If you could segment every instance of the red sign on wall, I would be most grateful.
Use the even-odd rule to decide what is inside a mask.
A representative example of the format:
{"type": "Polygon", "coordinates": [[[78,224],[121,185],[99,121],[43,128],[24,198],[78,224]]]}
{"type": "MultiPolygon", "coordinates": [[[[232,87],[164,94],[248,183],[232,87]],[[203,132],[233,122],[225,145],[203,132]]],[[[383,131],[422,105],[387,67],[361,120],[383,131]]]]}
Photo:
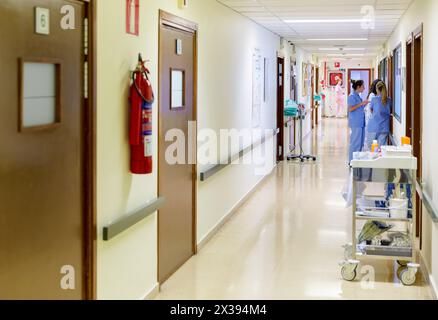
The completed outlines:
{"type": "Polygon", "coordinates": [[[140,6],[139,1],[141,0],[126,0],[126,33],[129,34],[137,36],[139,35],[139,24],[140,6]]]}
{"type": "Polygon", "coordinates": [[[340,62],[335,62],[334,65],[335,68],[340,68],[341,64],[340,62]]]}

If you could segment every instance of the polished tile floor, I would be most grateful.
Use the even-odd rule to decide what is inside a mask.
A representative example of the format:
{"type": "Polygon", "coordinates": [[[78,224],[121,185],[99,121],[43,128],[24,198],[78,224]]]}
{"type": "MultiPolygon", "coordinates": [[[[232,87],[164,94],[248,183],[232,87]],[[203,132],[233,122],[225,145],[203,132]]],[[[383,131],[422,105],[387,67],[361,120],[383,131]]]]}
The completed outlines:
{"type": "Polygon", "coordinates": [[[157,299],[341,299],[431,299],[430,291],[421,276],[414,287],[405,287],[400,284],[396,275],[397,268],[393,263],[370,261],[364,264],[374,267],[376,280],[373,286],[364,286],[360,279],[354,282],[346,282],[341,279],[338,263],[343,259],[342,245],[351,241],[351,216],[341,195],[341,191],[346,182],[348,171],[346,165],[348,129],[346,119],[326,119],[309,141],[319,158],[317,165],[285,163],[280,164],[273,174],[264,181],[253,195],[199,253],[190,260],[163,285],[157,299]]]}

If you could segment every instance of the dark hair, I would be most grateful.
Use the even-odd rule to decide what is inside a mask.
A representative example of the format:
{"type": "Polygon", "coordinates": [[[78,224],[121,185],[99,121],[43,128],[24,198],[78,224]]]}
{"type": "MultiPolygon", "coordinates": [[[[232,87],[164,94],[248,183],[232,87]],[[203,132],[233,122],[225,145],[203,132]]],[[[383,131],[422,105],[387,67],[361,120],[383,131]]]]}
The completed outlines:
{"type": "Polygon", "coordinates": [[[357,90],[358,88],[363,86],[364,85],[364,81],[362,80],[351,80],[352,85],[354,90],[357,90]]]}
{"type": "Polygon", "coordinates": [[[383,80],[379,79],[376,79],[372,84],[370,90],[370,92],[368,98],[370,97],[371,93],[372,93],[377,96],[378,92],[377,94],[377,84],[383,80]]]}

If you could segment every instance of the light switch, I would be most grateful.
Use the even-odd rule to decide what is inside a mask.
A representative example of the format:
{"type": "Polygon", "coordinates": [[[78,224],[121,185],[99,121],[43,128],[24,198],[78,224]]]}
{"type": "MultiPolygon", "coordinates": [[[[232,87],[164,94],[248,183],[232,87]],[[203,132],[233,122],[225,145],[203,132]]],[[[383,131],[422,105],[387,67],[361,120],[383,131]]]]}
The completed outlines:
{"type": "Polygon", "coordinates": [[[50,34],[50,10],[46,8],[36,7],[35,12],[35,31],[37,34],[48,35],[50,34]]]}

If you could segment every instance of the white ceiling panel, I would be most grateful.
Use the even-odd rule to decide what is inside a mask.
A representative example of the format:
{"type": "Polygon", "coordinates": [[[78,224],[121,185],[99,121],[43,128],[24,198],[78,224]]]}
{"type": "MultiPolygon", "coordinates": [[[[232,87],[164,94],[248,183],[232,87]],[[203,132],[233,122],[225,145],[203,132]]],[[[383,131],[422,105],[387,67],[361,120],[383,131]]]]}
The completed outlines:
{"type": "Polygon", "coordinates": [[[285,0],[216,0],[241,14],[253,20],[257,23],[308,51],[323,57],[327,54],[333,54],[333,50],[325,52],[320,48],[329,48],[341,46],[346,49],[351,48],[363,48],[366,55],[375,55],[391,34],[404,14],[414,0],[285,0]],[[364,10],[368,7],[373,9],[374,18],[374,28],[363,28],[360,20],[365,18],[364,10]],[[358,38],[368,39],[360,41],[350,41],[344,39],[356,39],[358,38]],[[317,40],[313,39],[336,39],[336,41],[317,40]],[[312,20],[313,22],[302,23],[302,20],[312,20]],[[340,22],[339,20],[350,20],[340,22]]]}

